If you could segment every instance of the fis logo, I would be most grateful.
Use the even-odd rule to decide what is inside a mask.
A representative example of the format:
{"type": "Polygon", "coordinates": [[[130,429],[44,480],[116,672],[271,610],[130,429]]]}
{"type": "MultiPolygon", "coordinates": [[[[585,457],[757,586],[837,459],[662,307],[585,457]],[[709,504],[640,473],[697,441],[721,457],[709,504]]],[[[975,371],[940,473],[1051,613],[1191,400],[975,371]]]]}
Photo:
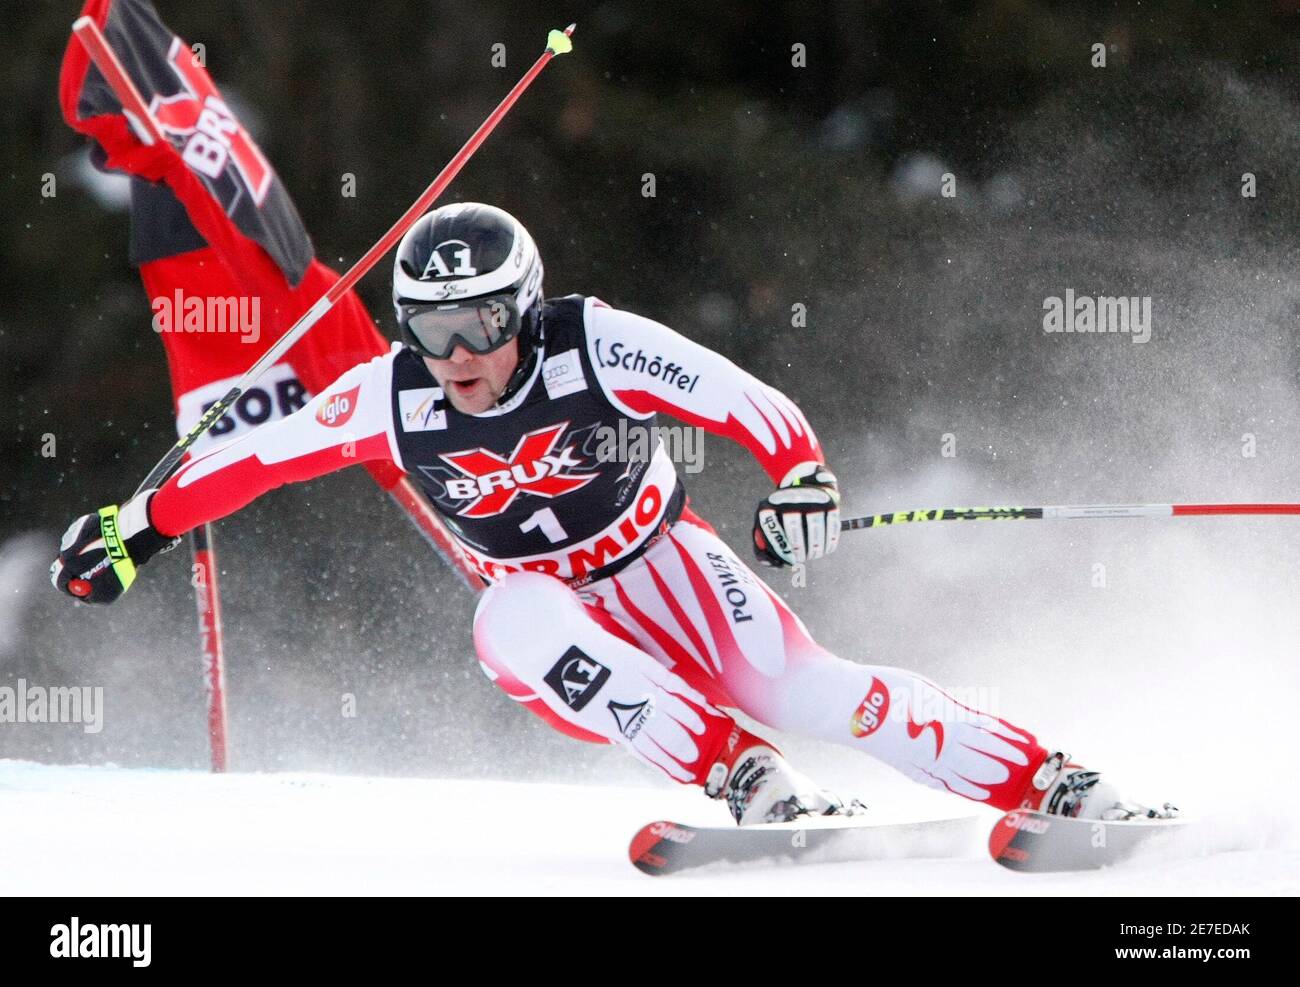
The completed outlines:
{"type": "Polygon", "coordinates": [[[316,413],[316,420],[322,425],[333,428],[340,427],[348,422],[356,409],[360,384],[350,390],[339,394],[328,396],[316,413]]]}
{"type": "Polygon", "coordinates": [[[890,703],[889,691],[883,682],[874,676],[870,688],[850,720],[850,728],[853,735],[860,738],[868,736],[876,731],[883,723],[887,715],[890,703]]]}
{"type": "Polygon", "coordinates": [[[546,683],[573,711],[581,711],[600,690],[610,676],[610,670],[588,656],[575,646],[571,646],[543,678],[546,683]]]}
{"type": "Polygon", "coordinates": [[[568,421],[526,433],[508,458],[481,447],[442,455],[443,460],[464,475],[445,482],[449,497],[459,500],[472,500],[470,504],[458,512],[461,517],[482,518],[498,515],[508,509],[521,492],[549,498],[556,498],[580,489],[597,477],[597,473],[574,473],[566,471],[582,467],[582,460],[576,457],[570,445],[556,451],[561,437],[568,425],[568,421]]]}
{"type": "Polygon", "coordinates": [[[399,392],[399,409],[401,425],[404,432],[442,430],[447,428],[446,404],[444,390],[440,387],[403,390],[399,392]]]}

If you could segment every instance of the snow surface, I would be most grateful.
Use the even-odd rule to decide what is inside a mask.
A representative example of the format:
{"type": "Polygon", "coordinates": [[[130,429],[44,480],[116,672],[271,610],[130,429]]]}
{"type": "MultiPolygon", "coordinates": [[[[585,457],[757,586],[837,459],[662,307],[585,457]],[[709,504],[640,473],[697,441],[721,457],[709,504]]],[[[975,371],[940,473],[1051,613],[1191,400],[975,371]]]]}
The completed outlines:
{"type": "MultiPolygon", "coordinates": [[[[659,817],[715,826],[726,819],[721,807],[686,788],[615,788],[489,781],[403,779],[303,774],[232,774],[47,765],[0,759],[0,895],[428,895],[432,894],[851,895],[1103,895],[1296,894],[1300,889],[1300,848],[1287,814],[1268,817],[1256,811],[1205,819],[1195,838],[1104,871],[1071,875],[1018,875],[1001,869],[973,842],[955,858],[795,866],[720,867],[664,878],[644,877],[627,862],[627,842],[638,827],[659,817]]],[[[923,798],[911,806],[893,804],[881,822],[956,813],[952,801],[923,798]]]]}

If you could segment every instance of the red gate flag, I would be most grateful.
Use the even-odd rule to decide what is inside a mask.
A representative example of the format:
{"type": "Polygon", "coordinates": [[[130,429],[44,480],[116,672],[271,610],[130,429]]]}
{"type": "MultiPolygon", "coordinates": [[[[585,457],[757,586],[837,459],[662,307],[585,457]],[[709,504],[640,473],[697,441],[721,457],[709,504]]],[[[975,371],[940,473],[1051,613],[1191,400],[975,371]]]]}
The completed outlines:
{"type": "MultiPolygon", "coordinates": [[[[88,0],[82,11],[97,23],[147,108],[149,121],[134,120],[80,42],[73,38],[65,54],[60,79],[60,102],[68,125],[93,138],[96,165],[131,175],[131,260],[139,269],[167,355],[181,433],[190,424],[339,278],[315,258],[307,231],[280,179],[189,48],[163,24],[147,0],[88,0]],[[149,143],[149,131],[156,127],[165,139],[149,143]]],[[[213,431],[210,441],[224,441],[255,425],[295,410],[349,367],[384,352],[389,346],[354,293],[348,293],[257,387],[213,431]]],[[[390,487],[399,475],[390,469],[383,485],[390,487]]]]}

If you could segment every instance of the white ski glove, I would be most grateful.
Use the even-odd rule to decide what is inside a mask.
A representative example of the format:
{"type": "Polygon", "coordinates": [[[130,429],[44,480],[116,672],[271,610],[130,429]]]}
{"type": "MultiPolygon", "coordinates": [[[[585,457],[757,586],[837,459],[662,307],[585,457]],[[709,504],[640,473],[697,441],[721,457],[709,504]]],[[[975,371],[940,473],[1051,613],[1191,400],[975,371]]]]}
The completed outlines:
{"type": "Polygon", "coordinates": [[[777,567],[798,564],[830,554],[837,547],[840,531],[840,497],[835,476],[826,466],[813,462],[806,462],[794,467],[785,477],[776,491],[760,502],[756,514],[753,535],[755,553],[763,564],[777,567]]]}

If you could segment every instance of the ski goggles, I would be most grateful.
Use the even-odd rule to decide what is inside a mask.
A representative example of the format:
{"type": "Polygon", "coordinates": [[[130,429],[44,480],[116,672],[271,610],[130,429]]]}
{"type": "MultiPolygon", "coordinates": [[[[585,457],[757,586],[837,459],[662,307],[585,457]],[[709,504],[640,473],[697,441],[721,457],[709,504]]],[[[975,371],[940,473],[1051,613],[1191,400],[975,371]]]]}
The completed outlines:
{"type": "Polygon", "coordinates": [[[518,335],[521,325],[521,316],[514,293],[502,293],[463,301],[404,303],[398,305],[399,323],[413,346],[427,356],[441,360],[449,358],[459,344],[474,354],[485,354],[500,348],[518,335]]]}

